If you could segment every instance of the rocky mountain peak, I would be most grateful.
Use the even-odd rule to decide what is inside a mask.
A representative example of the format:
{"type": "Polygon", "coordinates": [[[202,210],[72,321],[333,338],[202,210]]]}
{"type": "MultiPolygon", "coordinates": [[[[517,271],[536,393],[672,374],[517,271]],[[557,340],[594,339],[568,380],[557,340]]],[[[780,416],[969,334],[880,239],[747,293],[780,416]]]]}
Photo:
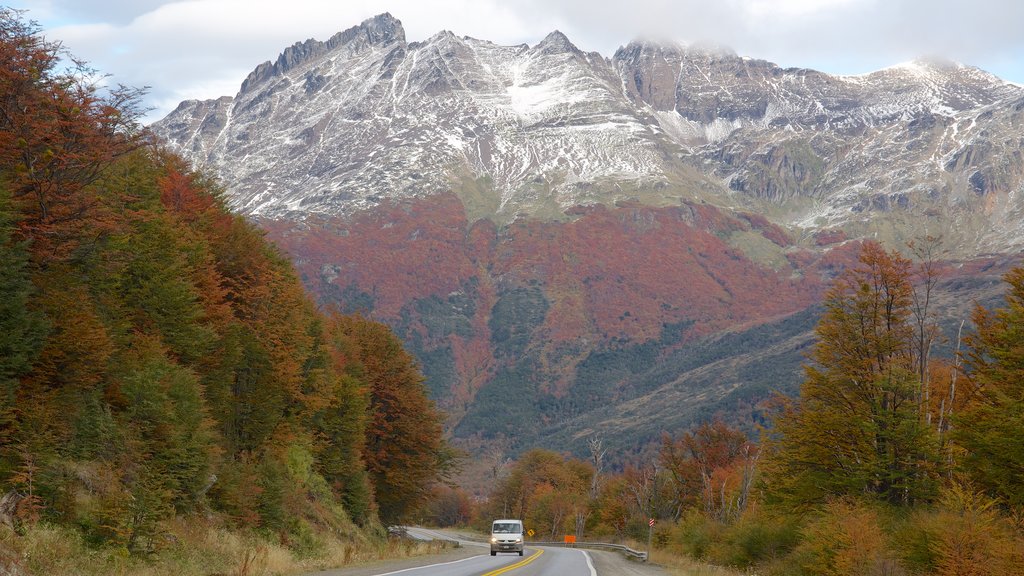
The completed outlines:
{"type": "MultiPolygon", "coordinates": [[[[731,48],[724,45],[704,42],[681,46],[682,50],[691,58],[697,57],[714,61],[728,61],[741,60],[740,56],[731,48]]],[[[757,61],[752,59],[745,59],[749,61],[757,61]]]]}
{"type": "Polygon", "coordinates": [[[219,172],[229,186],[234,206],[247,214],[300,219],[311,213],[342,215],[375,206],[384,199],[420,197],[456,189],[472,195],[476,217],[505,221],[538,213],[557,218],[579,205],[608,205],[638,197],[666,203],[685,198],[772,212],[782,226],[843,228],[895,235],[891,227],[916,218],[934,230],[934,219],[967,212],[976,217],[977,230],[951,226],[949,233],[962,238],[964,254],[1024,243],[1024,172],[1020,169],[1023,89],[972,67],[947,61],[921,60],[860,76],[837,76],[744,57],[722,47],[636,40],[617,50],[612,59],[582,52],[558,30],[531,47],[499,45],[442,32],[423,42],[407,43],[400,21],[385,13],[323,41],[309,40],[288,47],[275,62],[259,65],[234,99],[184,105],[153,127],[169,144],[219,172]]]}
{"type": "Polygon", "coordinates": [[[874,73],[876,75],[893,75],[916,81],[938,81],[942,82],[955,81],[959,75],[975,76],[977,72],[982,74],[977,77],[990,76],[986,79],[998,81],[998,79],[975,68],[951,60],[934,57],[924,57],[901,63],[885,68],[874,73]]]}
{"type": "Polygon", "coordinates": [[[534,50],[543,54],[558,54],[570,52],[579,54],[580,50],[561,31],[555,30],[547,35],[544,39],[535,46],[534,50]]]}
{"type": "Polygon", "coordinates": [[[326,41],[322,42],[314,39],[308,39],[303,42],[297,42],[283,51],[275,62],[266,61],[253,70],[243,82],[241,92],[246,92],[255,86],[270,78],[282,75],[299,65],[319,59],[340,47],[347,46],[351,52],[358,52],[368,47],[393,43],[405,43],[405,32],[400,21],[389,13],[382,13],[342,32],[336,34],[326,41]]]}
{"type": "Polygon", "coordinates": [[[386,44],[392,42],[405,42],[405,33],[401,21],[386,12],[366,20],[356,27],[350,29],[342,34],[351,33],[353,37],[359,34],[364,34],[368,42],[372,44],[386,44]]]}
{"type": "MultiPolygon", "coordinates": [[[[574,414],[619,403],[637,415],[631,394],[648,394],[643,413],[675,414],[695,398],[721,398],[718,408],[757,404],[741,387],[763,372],[766,386],[793,381],[812,333],[811,315],[714,345],[750,356],[748,364],[714,356],[715,373],[693,361],[706,355],[698,338],[779,318],[810,305],[841,265],[854,259],[855,239],[876,238],[896,248],[923,234],[941,236],[953,256],[1024,250],[1024,90],[968,66],[927,61],[859,76],[838,76],[745,58],[720,48],[638,40],[618,50],[612,59],[581,51],[557,31],[533,46],[504,46],[442,32],[422,42],[407,43],[398,20],[383,14],[322,42],[299,42],[256,70],[236,97],[184,104],[152,128],[169,146],[220,177],[232,208],[261,222],[294,257],[323,302],[393,322],[422,357],[431,388],[454,409],[453,435],[478,438],[520,430],[523,422],[557,422],[560,431],[595,429],[574,414]],[[793,362],[782,365],[765,351],[784,341],[793,362]],[[571,407],[572,413],[552,413],[550,406],[571,407]],[[648,374],[631,366],[655,366],[648,374]]],[[[615,431],[628,418],[607,416],[615,431]]]]}

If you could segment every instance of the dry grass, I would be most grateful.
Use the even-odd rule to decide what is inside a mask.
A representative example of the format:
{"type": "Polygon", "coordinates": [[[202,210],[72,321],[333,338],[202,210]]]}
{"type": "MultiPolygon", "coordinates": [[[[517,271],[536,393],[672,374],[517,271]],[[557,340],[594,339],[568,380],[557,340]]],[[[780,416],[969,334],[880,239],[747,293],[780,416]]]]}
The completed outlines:
{"type": "Polygon", "coordinates": [[[651,561],[665,568],[666,573],[675,576],[756,576],[755,573],[738,571],[733,569],[701,563],[689,558],[676,555],[663,550],[653,550],[651,557],[651,561]]]}
{"type": "Polygon", "coordinates": [[[388,559],[439,553],[447,546],[442,542],[420,543],[395,540],[376,542],[361,537],[348,540],[321,536],[321,544],[315,552],[301,555],[279,544],[252,534],[243,534],[193,520],[167,523],[162,548],[145,557],[129,554],[125,548],[94,548],[87,545],[77,531],[64,527],[41,524],[29,527],[22,536],[5,527],[0,528],[0,574],[22,576],[261,576],[286,576],[324,569],[388,559]]]}

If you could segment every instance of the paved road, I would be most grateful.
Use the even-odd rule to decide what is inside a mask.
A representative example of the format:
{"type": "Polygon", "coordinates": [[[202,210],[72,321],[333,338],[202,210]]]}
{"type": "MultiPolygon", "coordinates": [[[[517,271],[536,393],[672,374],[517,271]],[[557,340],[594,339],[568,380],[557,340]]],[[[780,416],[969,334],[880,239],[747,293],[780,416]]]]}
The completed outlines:
{"type": "Polygon", "coordinates": [[[391,575],[414,576],[496,576],[504,574],[511,576],[598,576],[586,551],[552,548],[536,548],[528,547],[524,556],[501,554],[493,557],[487,554],[431,565],[378,574],[377,576],[391,575]]]}
{"type": "Polygon", "coordinates": [[[422,557],[404,562],[389,562],[374,566],[366,566],[320,572],[316,576],[664,576],[663,572],[655,566],[630,562],[617,553],[572,549],[527,546],[525,554],[522,558],[516,554],[499,554],[493,557],[489,555],[489,546],[483,543],[465,540],[452,533],[416,528],[407,528],[410,537],[425,540],[440,539],[459,540],[461,547],[455,553],[434,557],[422,557]]]}
{"type": "MultiPolygon", "coordinates": [[[[511,576],[538,576],[548,574],[554,576],[597,576],[592,560],[586,551],[571,549],[527,547],[523,558],[516,554],[499,554],[493,557],[489,555],[489,547],[485,544],[456,538],[463,547],[479,549],[482,555],[396,572],[406,576],[496,576],[507,573],[511,576]]],[[[410,537],[424,540],[441,539],[452,539],[453,535],[426,529],[410,527],[406,530],[410,537]]]]}

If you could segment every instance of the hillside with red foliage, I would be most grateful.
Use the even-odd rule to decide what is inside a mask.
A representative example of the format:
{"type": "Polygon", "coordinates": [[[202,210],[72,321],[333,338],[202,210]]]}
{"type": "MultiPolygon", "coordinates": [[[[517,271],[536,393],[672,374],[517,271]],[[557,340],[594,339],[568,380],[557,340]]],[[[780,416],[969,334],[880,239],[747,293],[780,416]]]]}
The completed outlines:
{"type": "MultiPolygon", "coordinates": [[[[478,392],[506,372],[530,381],[537,396],[572,404],[579,363],[601,352],[651,344],[669,350],[715,333],[750,328],[806,309],[819,301],[824,286],[838,269],[855,257],[855,250],[839,247],[829,252],[814,252],[793,246],[785,232],[757,215],[733,216],[704,203],[657,208],[634,203],[575,208],[563,222],[520,219],[500,228],[487,219],[469,223],[460,200],[453,194],[383,205],[342,220],[260,222],[272,239],[292,255],[306,283],[323,304],[363,313],[392,326],[422,361],[433,394],[450,413],[449,426],[455,427],[472,406],[478,392]],[[734,233],[758,234],[785,251],[790,266],[777,270],[755,262],[727,241],[734,233]]],[[[617,398],[618,381],[604,382],[606,393],[617,398]]],[[[558,409],[543,418],[558,420],[558,409]]]]}

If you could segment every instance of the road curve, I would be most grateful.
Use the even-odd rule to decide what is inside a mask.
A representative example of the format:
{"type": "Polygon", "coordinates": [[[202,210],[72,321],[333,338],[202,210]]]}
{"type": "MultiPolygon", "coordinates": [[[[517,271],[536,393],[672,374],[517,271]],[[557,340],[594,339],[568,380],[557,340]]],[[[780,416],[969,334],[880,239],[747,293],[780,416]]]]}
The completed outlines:
{"type": "Polygon", "coordinates": [[[524,556],[502,554],[492,557],[489,553],[431,565],[375,574],[374,576],[541,576],[598,576],[587,553],[581,550],[554,548],[540,548],[528,547],[524,556]]]}
{"type": "Polygon", "coordinates": [[[458,541],[461,546],[456,553],[432,557],[422,557],[415,559],[414,564],[400,561],[319,572],[312,576],[644,576],[664,575],[662,571],[655,566],[627,561],[617,553],[564,548],[527,546],[524,557],[513,554],[502,554],[492,557],[487,544],[462,539],[452,533],[409,527],[407,533],[409,537],[422,540],[445,539],[458,541]]]}

